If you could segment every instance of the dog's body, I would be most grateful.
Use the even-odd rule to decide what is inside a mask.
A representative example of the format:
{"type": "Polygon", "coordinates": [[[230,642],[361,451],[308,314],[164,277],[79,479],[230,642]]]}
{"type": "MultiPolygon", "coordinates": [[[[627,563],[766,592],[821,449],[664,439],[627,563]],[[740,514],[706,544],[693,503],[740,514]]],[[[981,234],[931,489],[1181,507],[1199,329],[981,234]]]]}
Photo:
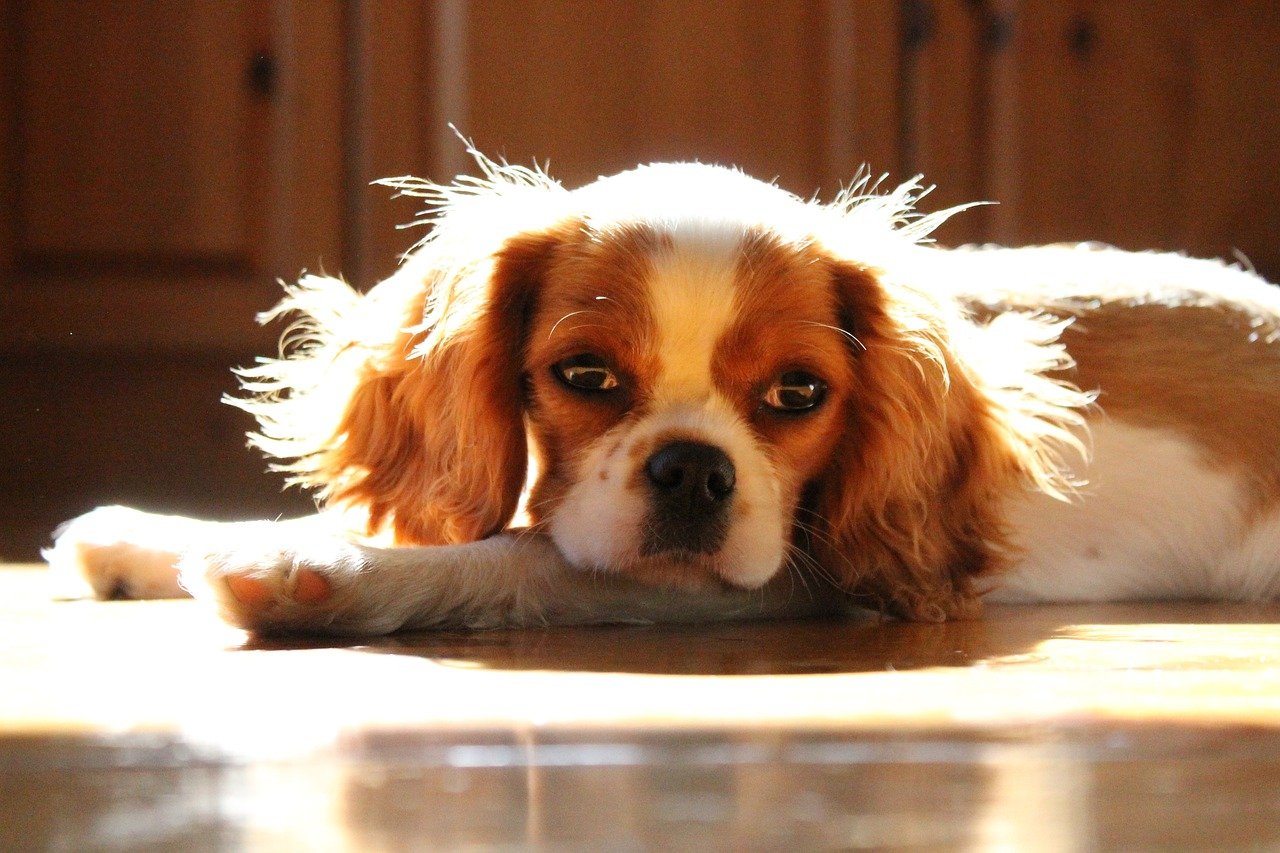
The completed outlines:
{"type": "Polygon", "coordinates": [[[336,280],[306,279],[282,306],[308,316],[307,335],[288,358],[247,371],[262,446],[302,482],[320,488],[327,511],[299,522],[220,524],[107,508],[71,522],[47,555],[61,578],[86,578],[96,594],[176,595],[179,562],[186,587],[215,601],[228,621],[255,629],[373,633],[413,627],[706,619],[807,613],[867,604],[912,619],[974,616],[982,595],[1017,601],[1209,597],[1260,599],[1280,594],[1280,292],[1252,274],[1219,263],[1093,246],[947,250],[918,245],[941,217],[913,218],[914,187],[817,206],[729,170],[693,165],[650,166],[567,192],[538,174],[482,162],[488,179],[446,187],[408,185],[431,199],[435,230],[394,277],[360,298],[336,280]],[[503,532],[520,510],[530,527],[503,532]]]}

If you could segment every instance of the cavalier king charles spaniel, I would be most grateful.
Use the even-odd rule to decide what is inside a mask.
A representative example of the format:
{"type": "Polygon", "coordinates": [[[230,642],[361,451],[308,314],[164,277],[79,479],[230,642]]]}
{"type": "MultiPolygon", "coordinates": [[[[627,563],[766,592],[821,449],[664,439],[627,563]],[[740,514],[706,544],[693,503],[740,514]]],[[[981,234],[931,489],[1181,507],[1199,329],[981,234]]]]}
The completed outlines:
{"type": "Polygon", "coordinates": [[[807,201],[730,169],[694,164],[649,165],[569,191],[539,172],[477,158],[483,175],[443,186],[401,178],[394,185],[426,200],[430,232],[392,277],[363,296],[335,278],[305,277],[273,313],[295,316],[278,358],[242,371],[247,398],[233,401],[259,418],[253,442],[321,498],[322,511],[304,520],[219,523],[105,507],[64,525],[46,556],[67,594],[150,597],[190,594],[210,600],[228,622],[254,630],[371,634],[403,629],[749,618],[870,608],[914,621],[975,617],[984,598],[1021,602],[1206,597],[1262,600],[1280,592],[1280,293],[1254,274],[1221,263],[1089,245],[945,250],[929,245],[928,234],[952,211],[920,216],[915,181],[882,195],[863,181],[828,205],[807,201]]]}

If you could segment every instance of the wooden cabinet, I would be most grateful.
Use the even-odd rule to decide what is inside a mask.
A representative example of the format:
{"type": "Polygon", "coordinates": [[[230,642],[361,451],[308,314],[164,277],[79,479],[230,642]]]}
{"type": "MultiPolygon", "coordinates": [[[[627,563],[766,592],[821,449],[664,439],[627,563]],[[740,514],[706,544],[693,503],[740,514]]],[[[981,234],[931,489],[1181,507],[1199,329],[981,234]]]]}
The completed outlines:
{"type": "Polygon", "coordinates": [[[1280,205],[1280,8],[1268,0],[1205,2],[1198,0],[1072,0],[1054,3],[940,0],[899,4],[919,36],[903,49],[906,170],[920,170],[940,186],[933,203],[947,204],[982,198],[999,204],[964,214],[942,237],[951,241],[978,240],[1014,244],[1101,239],[1130,249],[1159,248],[1228,259],[1245,258],[1273,281],[1280,280],[1280,242],[1275,237],[1280,205]]]}
{"type": "Polygon", "coordinates": [[[65,3],[58,0],[3,0],[0,63],[0,160],[6,180],[0,187],[0,389],[5,427],[0,473],[0,558],[32,557],[55,522],[106,500],[239,517],[306,509],[310,502],[298,495],[281,499],[261,460],[242,450],[248,420],[218,402],[236,384],[227,368],[273,348],[276,333],[258,329],[253,315],[277,300],[276,277],[294,277],[302,267],[342,270],[345,227],[343,18],[337,5],[246,0],[65,3]]]}
{"type": "Polygon", "coordinates": [[[274,278],[295,276],[300,267],[342,268],[344,174],[341,15],[316,14],[323,4],[267,4],[246,0],[64,3],[59,0],[8,0],[4,52],[5,189],[0,271],[4,276],[1,309],[13,319],[4,347],[89,349],[241,350],[270,340],[253,327],[253,309],[267,307],[275,298],[274,278]]]}
{"type": "Polygon", "coordinates": [[[303,496],[281,497],[262,460],[240,448],[248,420],[216,401],[235,382],[223,368],[273,350],[276,331],[258,329],[252,315],[276,301],[276,281],[306,269],[340,273],[365,288],[387,274],[420,233],[394,227],[414,218],[413,200],[394,201],[373,179],[407,173],[443,180],[469,166],[450,121],[487,153],[526,163],[537,160],[570,186],[645,161],[676,158],[733,163],[802,195],[830,196],[864,164],[896,181],[922,171],[939,189],[924,202],[929,210],[982,198],[1000,203],[961,214],[938,234],[942,242],[1034,242],[1087,239],[1229,257],[1237,249],[1273,280],[1280,276],[1280,14],[1269,0],[1066,0],[1055,4],[1008,0],[655,0],[641,4],[572,0],[221,0],[217,2],[0,0],[0,381],[7,438],[0,449],[0,558],[29,557],[54,521],[98,501],[117,500],[232,517],[305,509],[303,496]]]}
{"type": "MultiPolygon", "coordinates": [[[[803,195],[831,194],[853,178],[863,160],[884,163],[895,149],[891,119],[892,73],[875,56],[889,56],[896,31],[894,3],[797,0],[657,0],[641,3],[598,3],[587,0],[448,2],[424,5],[414,0],[383,0],[362,5],[355,32],[356,100],[361,122],[361,181],[410,172],[441,179],[471,168],[464,147],[449,126],[450,122],[487,154],[514,162],[547,164],[552,175],[572,187],[644,162],[691,159],[736,165],[803,195]]],[[[367,211],[358,240],[368,279],[377,278],[406,240],[393,232],[381,189],[361,193],[367,211]]]]}
{"type": "MultiPolygon", "coordinates": [[[[1280,11],[1270,0],[1076,0],[1042,4],[1015,0],[875,0],[814,2],[543,3],[384,0],[362,4],[354,46],[359,80],[361,181],[410,171],[439,178],[467,168],[466,156],[447,124],[452,121],[484,151],[527,163],[536,159],[571,186],[642,161],[682,158],[734,163],[803,195],[830,196],[864,164],[896,181],[920,172],[938,189],[925,201],[930,210],[980,199],[998,203],[964,213],[939,232],[943,243],[1100,240],[1131,248],[1181,249],[1204,256],[1245,257],[1273,280],[1280,277],[1280,244],[1272,236],[1280,207],[1280,11]]],[[[410,241],[390,227],[402,213],[376,188],[362,192],[363,215],[354,242],[368,281],[388,271],[390,258],[410,241]]]]}

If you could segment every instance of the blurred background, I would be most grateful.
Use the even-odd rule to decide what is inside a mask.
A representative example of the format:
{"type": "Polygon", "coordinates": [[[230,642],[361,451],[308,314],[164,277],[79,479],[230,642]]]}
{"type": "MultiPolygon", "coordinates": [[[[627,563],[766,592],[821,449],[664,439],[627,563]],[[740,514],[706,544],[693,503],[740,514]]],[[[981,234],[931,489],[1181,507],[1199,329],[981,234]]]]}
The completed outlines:
{"type": "Polygon", "coordinates": [[[896,182],[919,172],[938,187],[926,210],[978,199],[999,201],[955,218],[939,236],[941,243],[1103,240],[1131,249],[1172,249],[1247,261],[1274,282],[1280,277],[1280,10],[1274,0],[884,0],[579,2],[575,0],[0,0],[0,435],[0,559],[33,559],[55,523],[105,501],[230,519],[306,511],[311,501],[281,484],[243,444],[249,418],[218,401],[235,383],[227,368],[273,352],[279,329],[260,329],[252,321],[302,269],[339,274],[365,289],[387,274],[420,233],[394,227],[414,218],[415,205],[369,182],[408,173],[442,181],[469,167],[451,122],[487,153],[525,164],[537,159],[569,186],[649,160],[688,159],[735,164],[804,196],[830,197],[865,164],[896,182]]]}

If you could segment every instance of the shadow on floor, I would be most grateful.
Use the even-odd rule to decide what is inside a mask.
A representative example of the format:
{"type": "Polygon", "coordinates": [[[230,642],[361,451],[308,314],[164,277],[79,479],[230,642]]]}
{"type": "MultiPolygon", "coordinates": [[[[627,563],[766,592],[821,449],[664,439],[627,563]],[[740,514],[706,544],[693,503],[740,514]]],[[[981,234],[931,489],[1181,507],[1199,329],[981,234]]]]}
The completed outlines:
{"type": "Polygon", "coordinates": [[[421,657],[462,668],[701,675],[817,674],[900,671],[939,667],[1016,666],[1036,663],[1042,643],[1056,639],[1080,639],[1107,629],[1132,633],[1132,625],[1214,624],[1275,624],[1280,611],[1270,606],[1194,603],[1066,605],[1047,607],[992,607],[984,619],[937,624],[907,623],[870,617],[863,619],[821,619],[693,625],[610,626],[478,631],[411,632],[371,639],[250,638],[242,648],[249,650],[313,648],[346,648],[370,653],[421,657]]]}

